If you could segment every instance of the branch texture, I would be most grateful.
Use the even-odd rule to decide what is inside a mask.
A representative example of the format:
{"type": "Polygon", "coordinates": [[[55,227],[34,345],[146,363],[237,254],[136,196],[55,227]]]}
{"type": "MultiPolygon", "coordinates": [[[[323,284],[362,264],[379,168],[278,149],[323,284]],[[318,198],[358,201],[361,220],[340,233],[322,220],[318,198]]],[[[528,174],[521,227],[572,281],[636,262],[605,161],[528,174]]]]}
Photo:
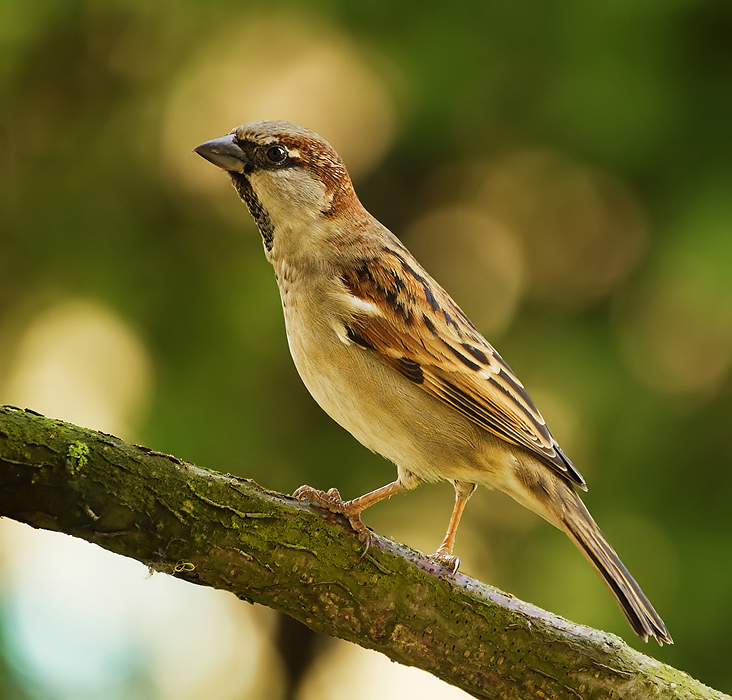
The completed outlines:
{"type": "Polygon", "coordinates": [[[420,667],[479,698],[634,699],[662,698],[692,700],[729,698],[682,673],[631,649],[616,636],[573,624],[459,573],[454,578],[419,553],[377,535],[366,555],[346,520],[244,480],[202,469],[172,456],[127,443],[115,437],[10,407],[0,407],[0,514],[39,528],[65,532],[144,563],[151,568],[194,583],[227,590],[244,600],[263,604],[292,616],[317,631],[378,650],[399,663],[420,667]]]}

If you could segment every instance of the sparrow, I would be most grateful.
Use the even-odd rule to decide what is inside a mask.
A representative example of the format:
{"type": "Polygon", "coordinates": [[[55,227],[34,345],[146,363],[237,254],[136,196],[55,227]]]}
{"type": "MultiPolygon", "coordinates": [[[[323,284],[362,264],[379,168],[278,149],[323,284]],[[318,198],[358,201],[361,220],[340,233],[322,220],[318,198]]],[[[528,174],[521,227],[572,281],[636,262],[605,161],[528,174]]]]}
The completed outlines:
{"type": "Polygon", "coordinates": [[[325,492],[304,485],[293,494],[346,517],[364,542],[370,536],[359,515],[371,505],[424,482],[450,480],[454,485],[455,503],[444,540],[433,557],[455,575],[460,561],[452,552],[461,515],[477,484],[499,489],[567,534],[605,581],[636,633],[645,640],[652,636],[660,643],[673,643],[666,626],[590,515],[576,489],[587,490],[584,478],[560,448],[520,380],[445,291],[419,264],[398,238],[370,214],[359,201],[343,161],[327,141],[304,127],[281,121],[263,121],[237,126],[227,135],[198,145],[193,151],[225,171],[261,232],[265,255],[273,267],[280,292],[289,346],[294,363],[309,392],[326,413],[368,448],[395,463],[397,480],[355,499],[343,500],[336,488],[325,492]]]}

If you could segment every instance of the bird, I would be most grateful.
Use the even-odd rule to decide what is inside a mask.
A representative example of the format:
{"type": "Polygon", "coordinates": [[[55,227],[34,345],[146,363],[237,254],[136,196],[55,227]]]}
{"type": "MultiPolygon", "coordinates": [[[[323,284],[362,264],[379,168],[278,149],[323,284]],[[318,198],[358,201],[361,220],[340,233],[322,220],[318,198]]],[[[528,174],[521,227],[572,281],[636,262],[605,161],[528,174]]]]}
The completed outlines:
{"type": "Polygon", "coordinates": [[[290,352],[302,381],[320,407],[365,446],[397,465],[396,480],[352,500],[343,500],[335,487],[326,492],[303,485],[293,495],[345,516],[362,541],[369,542],[369,531],[359,516],[369,506],[425,482],[451,480],[455,491],[455,503],[444,540],[433,558],[454,576],[461,562],[454,552],[456,532],[466,504],[478,485],[499,489],[567,534],[604,580],[636,633],[645,641],[652,636],[661,644],[674,642],[662,620],[589,513],[576,490],[587,490],[585,480],[558,444],[520,380],[447,293],[417,261],[400,240],[365,209],[358,197],[343,161],[330,144],[313,131],[285,121],[261,121],[240,125],[227,134],[196,146],[194,152],[226,172],[261,233],[265,256],[273,267],[280,294],[290,352]]]}

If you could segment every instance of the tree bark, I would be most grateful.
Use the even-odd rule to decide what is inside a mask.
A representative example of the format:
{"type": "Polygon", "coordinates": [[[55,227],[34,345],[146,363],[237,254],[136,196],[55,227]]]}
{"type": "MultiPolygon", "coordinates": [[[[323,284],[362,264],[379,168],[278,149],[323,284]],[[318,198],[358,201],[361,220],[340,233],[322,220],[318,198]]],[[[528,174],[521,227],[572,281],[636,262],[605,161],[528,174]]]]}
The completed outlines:
{"type": "Polygon", "coordinates": [[[634,699],[648,698],[691,699],[729,698],[674,669],[631,649],[617,637],[567,621],[462,574],[452,576],[419,553],[375,534],[366,553],[345,519],[285,495],[270,492],[251,481],[217,473],[111,436],[11,407],[0,407],[0,514],[39,528],[64,532],[145,563],[149,568],[195,583],[228,590],[244,601],[260,603],[290,615],[313,629],[382,652],[394,661],[422,668],[479,698],[634,699]]]}

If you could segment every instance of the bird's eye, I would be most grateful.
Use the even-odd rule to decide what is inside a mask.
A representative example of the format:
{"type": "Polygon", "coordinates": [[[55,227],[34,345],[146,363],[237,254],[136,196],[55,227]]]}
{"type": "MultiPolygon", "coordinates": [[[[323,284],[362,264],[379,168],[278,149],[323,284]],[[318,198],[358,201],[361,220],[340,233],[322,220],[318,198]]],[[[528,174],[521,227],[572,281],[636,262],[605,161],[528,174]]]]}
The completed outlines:
{"type": "Polygon", "coordinates": [[[276,145],[269,148],[266,153],[267,158],[271,163],[276,164],[282,164],[286,159],[288,155],[287,151],[282,145],[276,145]]]}

